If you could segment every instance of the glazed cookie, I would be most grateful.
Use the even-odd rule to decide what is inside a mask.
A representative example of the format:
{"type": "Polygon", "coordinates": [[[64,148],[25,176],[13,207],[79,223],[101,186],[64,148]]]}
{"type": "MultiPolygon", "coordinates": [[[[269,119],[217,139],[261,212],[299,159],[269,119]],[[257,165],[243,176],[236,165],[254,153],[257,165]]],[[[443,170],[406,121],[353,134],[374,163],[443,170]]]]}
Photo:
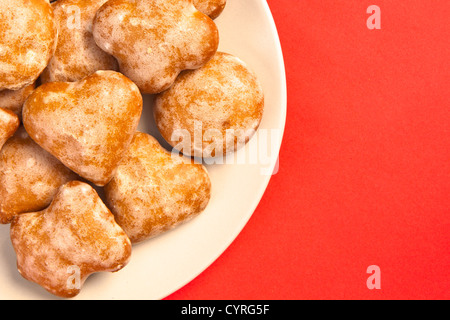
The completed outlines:
{"type": "Polygon", "coordinates": [[[17,90],[34,83],[44,69],[45,69],[55,50],[57,39],[57,27],[54,17],[53,11],[48,0],[0,0],[0,90],[8,89],[13,90],[17,90]]]}
{"type": "Polygon", "coordinates": [[[94,41],[92,33],[92,23],[97,11],[107,0],[59,0],[51,4],[52,5],[59,32],[57,48],[49,64],[41,76],[42,82],[66,81],[71,82],[77,81],[99,70],[118,70],[118,65],[116,59],[99,48],[94,41]]]}
{"type": "Polygon", "coordinates": [[[93,188],[87,184],[77,181],[72,181],[62,186],[59,190],[49,207],[42,211],[23,214],[16,216],[11,224],[10,233],[11,241],[17,256],[17,266],[20,273],[25,279],[37,283],[51,293],[61,297],[73,297],[79,294],[85,281],[91,274],[99,272],[117,272],[129,263],[132,249],[130,241],[122,229],[116,224],[114,217],[93,188]]]}
{"type": "Polygon", "coordinates": [[[7,140],[15,133],[18,128],[20,124],[19,118],[12,111],[0,108],[0,149],[1,149],[7,140]]]}
{"type": "Polygon", "coordinates": [[[81,176],[99,186],[103,186],[111,179],[118,164],[127,150],[139,123],[143,105],[143,99],[136,85],[122,74],[114,71],[99,71],[77,82],[53,82],[42,85],[33,92],[24,104],[23,113],[23,124],[33,140],[63,163],[67,167],[81,176]]]}
{"type": "Polygon", "coordinates": [[[200,69],[183,72],[177,79],[172,87],[156,97],[154,110],[156,123],[162,135],[168,143],[186,155],[205,158],[219,157],[237,150],[247,143],[259,126],[263,115],[264,103],[264,97],[262,88],[256,76],[243,61],[233,55],[218,52],[213,59],[200,69]]]}
{"type": "Polygon", "coordinates": [[[133,243],[137,243],[161,234],[195,217],[205,209],[210,199],[211,193],[211,182],[205,167],[199,164],[192,163],[190,159],[171,154],[160,146],[156,139],[146,133],[136,133],[129,150],[119,166],[115,175],[109,184],[105,186],[105,200],[115,217],[117,222],[125,231],[133,243]]]}
{"type": "Polygon", "coordinates": [[[64,166],[55,158],[35,143],[29,136],[23,127],[20,127],[14,136],[8,140],[0,152],[0,223],[4,224],[10,223],[13,217],[18,214],[42,210],[48,206],[60,186],[72,180],[80,179],[79,177],[64,166]]]}
{"type": "Polygon", "coordinates": [[[25,101],[35,88],[35,83],[33,83],[18,90],[4,90],[0,91],[0,108],[11,110],[13,112],[21,119],[22,113],[22,108],[25,101]]]}
{"type": "Polygon", "coordinates": [[[226,0],[193,0],[193,2],[196,8],[201,12],[207,15],[212,19],[214,19],[218,17],[223,11],[226,5],[226,0]]]}
{"type": "Polygon", "coordinates": [[[218,47],[219,41],[218,29],[213,21],[207,16],[196,10],[191,0],[110,0],[100,8],[94,21],[93,30],[94,38],[98,46],[110,54],[116,57],[119,63],[120,71],[137,84],[142,93],[153,94],[164,91],[171,85],[182,70],[199,68],[212,58],[218,47]]]}

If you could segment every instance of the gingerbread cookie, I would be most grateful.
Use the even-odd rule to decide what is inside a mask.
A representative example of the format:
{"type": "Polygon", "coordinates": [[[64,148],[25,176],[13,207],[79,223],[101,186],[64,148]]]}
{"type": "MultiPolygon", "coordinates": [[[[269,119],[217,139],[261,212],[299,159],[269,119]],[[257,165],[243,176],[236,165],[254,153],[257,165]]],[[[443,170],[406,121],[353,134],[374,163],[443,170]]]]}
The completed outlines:
{"type": "Polygon", "coordinates": [[[201,12],[207,15],[212,19],[216,19],[223,11],[225,8],[226,4],[226,0],[193,0],[193,2],[196,8],[201,12]]]}
{"type": "Polygon", "coordinates": [[[182,70],[199,68],[209,60],[217,50],[219,42],[218,30],[214,22],[207,16],[196,10],[191,0],[110,0],[100,8],[94,21],[93,30],[94,38],[98,46],[110,54],[116,57],[119,63],[120,71],[137,84],[142,93],[153,94],[164,91],[171,85],[182,70]]]}
{"type": "Polygon", "coordinates": [[[25,101],[35,88],[35,83],[33,83],[18,90],[4,90],[0,91],[0,108],[11,110],[13,112],[21,119],[22,115],[22,108],[25,101]]]}
{"type": "Polygon", "coordinates": [[[49,207],[42,211],[23,214],[16,216],[11,224],[10,233],[11,241],[17,256],[17,266],[20,273],[25,279],[37,283],[51,293],[61,297],[73,297],[79,294],[87,278],[92,274],[98,272],[117,272],[129,263],[132,249],[130,241],[124,232],[116,223],[113,216],[92,187],[87,184],[77,181],[72,181],[62,186],[59,190],[49,207]]]}
{"type": "Polygon", "coordinates": [[[116,59],[99,48],[94,41],[92,33],[92,23],[97,11],[107,0],[59,0],[51,4],[52,5],[59,32],[57,48],[49,64],[41,76],[42,82],[66,81],[75,82],[99,70],[118,70],[118,65],[116,59]]]}
{"type": "Polygon", "coordinates": [[[23,123],[31,138],[65,165],[77,174],[99,186],[103,186],[111,179],[118,164],[127,150],[139,123],[143,105],[143,99],[136,85],[122,74],[114,71],[99,71],[77,82],[55,82],[47,83],[37,88],[26,101],[23,110],[23,123]]]}
{"type": "Polygon", "coordinates": [[[12,111],[0,108],[0,149],[1,149],[7,140],[15,133],[18,128],[20,124],[19,118],[12,111]]]}
{"type": "Polygon", "coordinates": [[[53,11],[48,0],[0,0],[0,90],[8,89],[13,90],[17,90],[34,83],[44,69],[45,69],[55,50],[57,41],[57,27],[54,17],[53,11]]]}
{"type": "Polygon", "coordinates": [[[156,97],[154,113],[157,125],[162,135],[169,144],[178,149],[186,155],[206,158],[219,157],[235,151],[247,143],[258,128],[262,119],[264,106],[264,96],[262,88],[256,76],[245,63],[235,56],[221,52],[218,52],[213,59],[200,69],[183,72],[177,79],[171,88],[156,97]]]}
{"type": "Polygon", "coordinates": [[[183,223],[192,219],[204,211],[211,197],[211,184],[209,176],[204,166],[192,163],[190,159],[183,158],[178,155],[172,155],[162,147],[154,137],[144,133],[136,133],[130,148],[118,168],[111,182],[105,186],[105,200],[115,217],[117,222],[125,231],[134,244],[156,236],[174,228],[183,223]]]}
{"type": "Polygon", "coordinates": [[[0,151],[0,223],[5,224],[10,222],[15,215],[23,213],[42,210],[48,206],[60,186],[72,180],[79,179],[79,177],[59,162],[59,161],[38,145],[31,139],[23,127],[20,127],[14,136],[8,140],[4,146],[0,151]]]}

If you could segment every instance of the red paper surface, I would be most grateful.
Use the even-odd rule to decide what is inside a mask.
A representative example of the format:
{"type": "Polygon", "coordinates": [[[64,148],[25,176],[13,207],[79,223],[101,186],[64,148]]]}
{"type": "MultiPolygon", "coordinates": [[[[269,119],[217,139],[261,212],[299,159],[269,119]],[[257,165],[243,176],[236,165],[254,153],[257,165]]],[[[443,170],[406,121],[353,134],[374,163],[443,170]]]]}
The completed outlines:
{"type": "Polygon", "coordinates": [[[449,0],[373,1],[268,0],[279,31],[285,58],[288,88],[288,115],[284,140],[280,156],[280,170],[272,179],[262,201],[247,225],[235,241],[218,260],[193,281],[166,299],[450,299],[450,29],[448,23],[450,4],[449,0]],[[376,4],[381,10],[381,29],[369,30],[366,24],[368,6],[376,4]],[[381,289],[369,289],[367,268],[372,265],[379,266],[381,289]]]}

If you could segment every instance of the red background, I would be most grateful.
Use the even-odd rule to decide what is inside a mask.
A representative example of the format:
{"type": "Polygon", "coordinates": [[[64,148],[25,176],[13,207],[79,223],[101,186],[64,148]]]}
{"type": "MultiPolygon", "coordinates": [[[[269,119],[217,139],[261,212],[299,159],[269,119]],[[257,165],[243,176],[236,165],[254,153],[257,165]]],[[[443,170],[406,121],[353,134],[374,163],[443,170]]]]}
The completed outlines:
{"type": "Polygon", "coordinates": [[[259,206],[243,231],[221,257],[192,282],[171,295],[167,299],[397,299],[450,299],[450,29],[448,23],[450,4],[449,0],[370,1],[268,0],[279,31],[286,64],[288,91],[288,113],[285,136],[280,156],[280,171],[273,177],[259,206]],[[381,7],[381,30],[369,30],[366,25],[368,7],[373,4],[381,7]],[[381,290],[368,290],[366,268],[371,265],[379,265],[381,272],[381,290]]]}

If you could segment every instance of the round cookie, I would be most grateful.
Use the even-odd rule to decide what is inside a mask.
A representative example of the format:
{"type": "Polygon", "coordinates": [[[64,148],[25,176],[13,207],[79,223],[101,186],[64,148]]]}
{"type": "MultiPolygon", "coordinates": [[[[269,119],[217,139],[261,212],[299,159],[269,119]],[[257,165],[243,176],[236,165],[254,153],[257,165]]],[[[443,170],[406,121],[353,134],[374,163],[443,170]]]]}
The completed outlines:
{"type": "Polygon", "coordinates": [[[219,37],[217,26],[209,17],[196,10],[191,0],[110,0],[100,8],[96,15],[93,26],[93,33],[95,41],[100,48],[117,58],[121,72],[137,84],[142,93],[149,94],[155,94],[168,89],[182,70],[199,68],[212,58],[218,47],[219,37]]]}
{"type": "Polygon", "coordinates": [[[180,151],[185,155],[204,158],[219,157],[236,151],[248,142],[258,128],[262,119],[264,107],[264,96],[262,88],[256,76],[245,63],[235,56],[219,51],[206,65],[199,69],[183,72],[168,90],[156,96],[154,112],[156,123],[163,137],[171,146],[180,151]]]}
{"type": "Polygon", "coordinates": [[[33,91],[35,88],[35,83],[33,83],[18,90],[4,90],[0,91],[0,108],[9,110],[13,112],[21,119],[22,115],[22,111],[23,105],[28,97],[33,91]]]}
{"type": "Polygon", "coordinates": [[[53,11],[48,0],[0,0],[0,90],[8,89],[13,90],[18,90],[36,81],[39,76],[46,67],[55,50],[57,42],[57,25],[54,19],[53,11]]]}
{"type": "Polygon", "coordinates": [[[108,0],[59,0],[51,4],[52,5],[59,32],[57,48],[49,64],[42,74],[41,79],[43,83],[57,81],[61,81],[72,82],[77,81],[99,70],[118,70],[118,65],[116,59],[99,48],[94,41],[92,33],[92,23],[97,11],[108,0]]]}
{"type": "Polygon", "coordinates": [[[226,0],[193,0],[193,2],[196,8],[201,12],[207,15],[212,19],[216,19],[223,11],[225,8],[226,4],[226,0]]]}
{"type": "Polygon", "coordinates": [[[134,244],[159,235],[178,226],[192,219],[204,211],[211,197],[211,183],[208,173],[203,165],[194,163],[189,159],[173,155],[163,148],[154,137],[147,134],[138,132],[134,137],[133,141],[127,153],[117,169],[116,173],[110,183],[105,186],[105,200],[114,215],[117,222],[125,231],[134,244]]]}
{"type": "Polygon", "coordinates": [[[14,216],[18,214],[42,210],[48,206],[60,186],[72,180],[79,179],[77,175],[72,172],[51,155],[34,142],[29,136],[23,127],[20,127],[12,138],[8,140],[0,151],[0,223],[5,224],[10,223],[14,216]]]}

